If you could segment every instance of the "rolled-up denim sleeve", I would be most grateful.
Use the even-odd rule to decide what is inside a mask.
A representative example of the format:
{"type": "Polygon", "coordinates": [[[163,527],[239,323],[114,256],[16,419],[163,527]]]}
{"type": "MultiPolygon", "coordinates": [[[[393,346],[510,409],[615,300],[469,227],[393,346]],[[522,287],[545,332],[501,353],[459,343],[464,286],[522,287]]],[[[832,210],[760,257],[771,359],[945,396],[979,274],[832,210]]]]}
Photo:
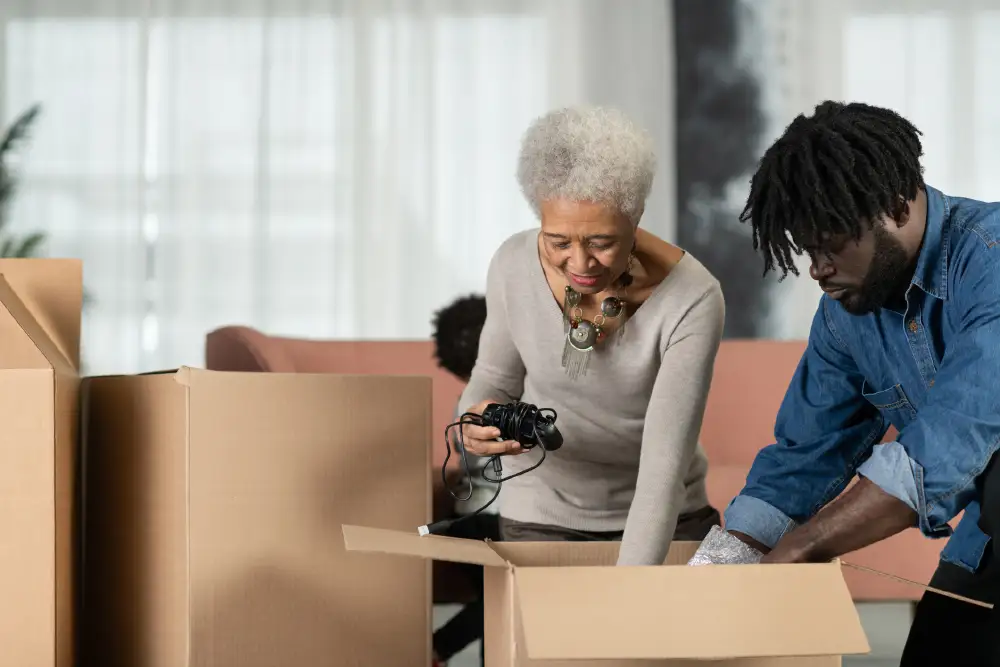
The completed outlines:
{"type": "Polygon", "coordinates": [[[771,548],[792,526],[806,521],[844,490],[887,427],[878,410],[862,397],[864,379],[843,340],[838,336],[828,311],[833,302],[824,295],[813,319],[807,346],[784,397],[775,422],[775,442],[758,451],[742,491],[725,510],[726,530],[742,532],[771,548]]]}
{"type": "Polygon", "coordinates": [[[766,502],[750,495],[740,494],[731,503],[726,511],[726,530],[740,532],[749,536],[763,544],[772,547],[790,530],[795,527],[796,522],[780,510],[766,502]]]}
{"type": "Polygon", "coordinates": [[[888,494],[903,502],[917,513],[920,501],[916,480],[920,466],[909,457],[904,447],[896,440],[874,446],[872,456],[859,467],[858,474],[868,479],[888,494]]]}

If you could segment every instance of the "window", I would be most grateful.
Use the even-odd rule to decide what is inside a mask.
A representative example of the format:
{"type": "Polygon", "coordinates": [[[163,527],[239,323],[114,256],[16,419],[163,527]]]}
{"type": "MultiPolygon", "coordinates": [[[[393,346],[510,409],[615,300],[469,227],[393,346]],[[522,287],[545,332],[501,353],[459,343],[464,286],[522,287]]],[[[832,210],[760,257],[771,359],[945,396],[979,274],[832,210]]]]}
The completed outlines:
{"type": "Polygon", "coordinates": [[[275,334],[332,338],[422,338],[429,335],[431,313],[452,295],[483,288],[486,265],[503,237],[536,223],[513,182],[518,140],[530,120],[546,110],[549,38],[544,16],[516,12],[413,15],[402,12],[390,15],[212,16],[88,18],[60,17],[10,18],[3,25],[3,116],[11,119],[35,101],[43,104],[13,212],[16,230],[49,232],[48,255],[84,258],[86,288],[96,300],[85,315],[83,345],[87,372],[129,372],[203,362],[204,334],[224,324],[249,324],[275,334]]]}

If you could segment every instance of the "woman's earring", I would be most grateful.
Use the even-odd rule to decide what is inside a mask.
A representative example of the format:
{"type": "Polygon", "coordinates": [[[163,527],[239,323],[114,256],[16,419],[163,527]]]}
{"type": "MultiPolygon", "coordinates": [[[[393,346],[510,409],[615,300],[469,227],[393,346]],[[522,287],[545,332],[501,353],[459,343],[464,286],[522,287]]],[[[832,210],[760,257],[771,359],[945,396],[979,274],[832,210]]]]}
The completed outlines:
{"type": "Polygon", "coordinates": [[[629,256],[627,266],[625,272],[619,277],[619,284],[622,288],[626,288],[630,286],[634,279],[631,273],[633,267],[634,255],[634,250],[629,256]]]}

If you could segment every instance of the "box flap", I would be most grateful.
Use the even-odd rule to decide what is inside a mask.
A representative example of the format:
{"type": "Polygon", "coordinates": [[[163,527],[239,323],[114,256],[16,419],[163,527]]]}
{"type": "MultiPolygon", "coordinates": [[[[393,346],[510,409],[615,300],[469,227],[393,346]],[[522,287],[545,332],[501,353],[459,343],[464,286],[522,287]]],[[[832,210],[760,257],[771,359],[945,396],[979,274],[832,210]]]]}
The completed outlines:
{"type": "Polygon", "coordinates": [[[359,526],[342,525],[346,551],[354,551],[415,556],[420,558],[500,567],[507,567],[507,562],[492,549],[486,542],[433,535],[422,536],[418,535],[415,527],[413,533],[359,526]]]}
{"type": "Polygon", "coordinates": [[[80,348],[83,288],[83,269],[81,260],[62,258],[0,258],[0,271],[44,330],[74,369],[80,368],[80,348]]]}
{"type": "Polygon", "coordinates": [[[51,373],[51,365],[26,333],[14,315],[10,313],[4,304],[0,301],[0,370],[43,370],[51,373]]]}
{"type": "Polygon", "coordinates": [[[717,659],[759,657],[843,655],[869,652],[868,643],[838,563],[821,564],[708,566],[521,568],[515,570],[516,591],[522,616],[527,655],[533,659],[717,659]]]}
{"type": "MultiPolygon", "coordinates": [[[[621,543],[612,541],[555,542],[539,541],[489,542],[490,547],[505,560],[515,567],[597,566],[610,566],[616,564],[621,543]]],[[[664,565],[682,565],[687,563],[700,545],[700,542],[672,541],[664,565]]]]}
{"type": "MultiPolygon", "coordinates": [[[[0,308],[4,309],[28,338],[33,346],[44,358],[46,364],[58,372],[75,374],[75,367],[66,357],[55,342],[44,329],[33,313],[15,291],[4,275],[0,274],[0,308]]],[[[32,353],[25,355],[25,368],[35,368],[40,367],[38,356],[32,353]]],[[[5,360],[4,365],[8,366],[19,361],[18,359],[5,360]]]]}

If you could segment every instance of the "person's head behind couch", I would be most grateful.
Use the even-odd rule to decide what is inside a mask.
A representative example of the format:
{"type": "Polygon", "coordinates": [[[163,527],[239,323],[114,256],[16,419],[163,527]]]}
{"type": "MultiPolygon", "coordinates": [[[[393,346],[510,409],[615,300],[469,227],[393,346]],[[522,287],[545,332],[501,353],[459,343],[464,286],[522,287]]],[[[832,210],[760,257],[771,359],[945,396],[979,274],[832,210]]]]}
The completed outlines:
{"type": "Polygon", "coordinates": [[[467,383],[477,358],[480,335],[486,319],[486,304],[484,295],[471,294],[457,299],[445,307],[435,313],[433,321],[433,337],[438,365],[467,383]]]}

